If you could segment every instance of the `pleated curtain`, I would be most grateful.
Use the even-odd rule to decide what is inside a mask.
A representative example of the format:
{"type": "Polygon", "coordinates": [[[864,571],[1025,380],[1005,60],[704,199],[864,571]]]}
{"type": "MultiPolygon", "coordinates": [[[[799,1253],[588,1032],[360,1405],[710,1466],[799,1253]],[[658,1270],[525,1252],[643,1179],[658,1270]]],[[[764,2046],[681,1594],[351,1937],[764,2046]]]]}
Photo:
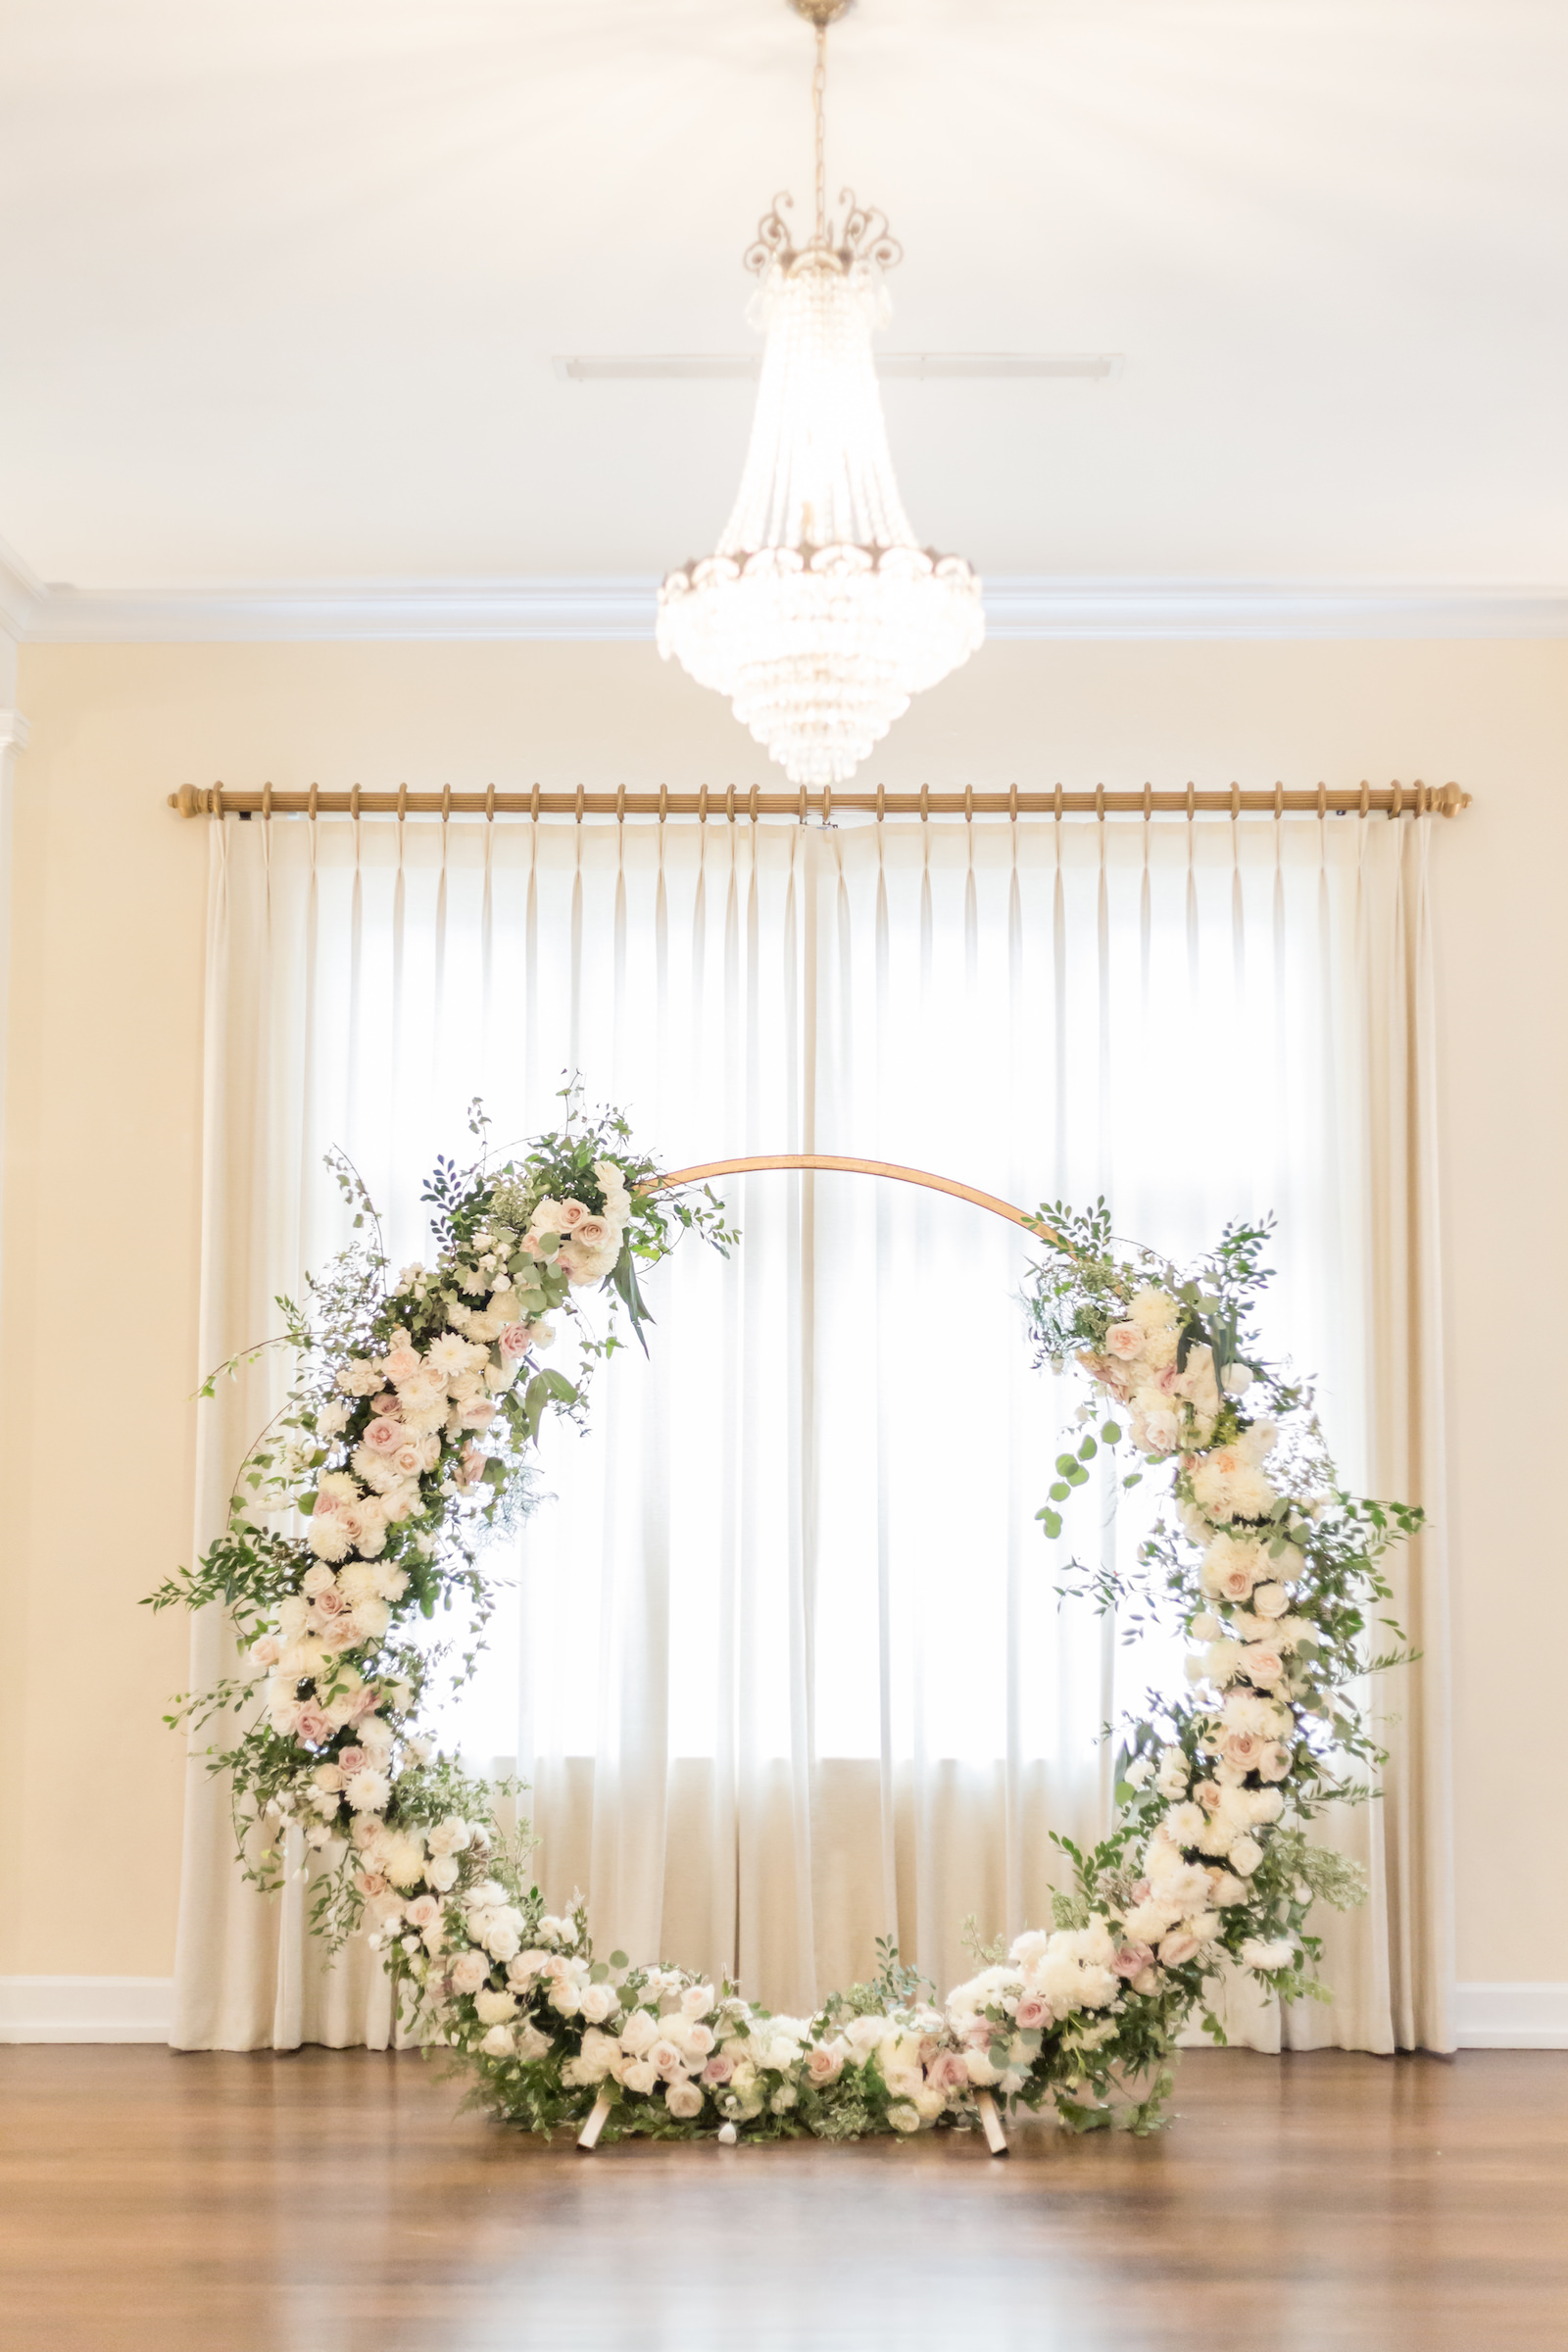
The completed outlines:
{"type": "MultiPolygon", "coordinates": [[[[560,1122],[568,1085],[619,1105],[667,1167],[755,1153],[843,1153],[928,1168],[1025,1205],[1106,1198],[1117,1231],[1180,1257],[1210,1246],[1227,1219],[1278,1212],[1266,1338],[1319,1379],[1322,1416],[1349,1482],[1428,1503],[1436,1528],[1395,1560],[1399,1610],[1424,1661],[1373,1692],[1392,1756],[1380,1800],[1331,1825],[1368,1869],[1369,1902],[1329,1932],[1335,2005],[1284,2019],[1242,1986],[1228,2000],[1232,2032],[1255,2045],[1450,2046],[1446,1624],[1426,819],[858,824],[238,821],[212,825],[201,1369],[276,1331],[275,1305],[349,1238],[323,1153],[341,1145],[370,1185],[397,1263],[428,1246],[420,1185],[436,1154],[469,1151],[468,1103],[481,1097],[498,1146],[560,1122]]],[[[1138,1500],[1092,1480],[1056,1548],[1035,1521],[1083,1392],[1032,1366],[1018,1296],[1029,1252],[1019,1229],[949,1197],[857,1175],[760,1172],[719,1187],[743,1239],[728,1260],[688,1240],[647,1283],[655,1329],[595,1373],[589,1432],[549,1435],[537,1509],[497,1569],[508,1581],[480,1675],[443,1713],[442,1739],[482,1768],[520,1773],[551,1900],[582,1887],[604,1943],[730,1973],[758,1999],[799,2012],[872,1966],[885,1936],[944,1987],[967,1971],[963,1921],[987,1937],[1044,1920],[1059,1868],[1050,1832],[1093,1838],[1108,1820],[1111,1760],[1100,1725],[1182,1669],[1172,1635],[1134,1641],[1057,1590],[1066,1552],[1088,1560],[1138,1540],[1138,1500]]],[[[191,1758],[173,2040],[181,2047],[387,2043],[395,2030],[381,1975],[361,1946],[326,1967],[307,1932],[308,1879],[264,1900],[233,1870],[226,1791],[191,1758]]],[[[277,1405],[283,1368],[273,1349],[202,1406],[195,1543],[213,1539],[247,1441],[277,1405]]],[[[228,1635],[216,1615],[194,1626],[193,1678],[224,1670],[228,1635]]]]}

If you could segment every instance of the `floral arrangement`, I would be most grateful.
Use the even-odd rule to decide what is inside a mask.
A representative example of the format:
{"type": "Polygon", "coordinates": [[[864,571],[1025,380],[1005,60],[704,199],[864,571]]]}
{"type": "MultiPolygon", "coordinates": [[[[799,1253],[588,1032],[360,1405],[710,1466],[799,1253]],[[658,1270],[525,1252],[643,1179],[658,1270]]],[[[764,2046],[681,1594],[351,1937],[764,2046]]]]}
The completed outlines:
{"type": "Polygon", "coordinates": [[[241,1470],[224,1536],[152,1604],[224,1602],[246,1654],[245,1670],[180,1704],[171,1722],[249,1717],[238,1740],[208,1755],[231,1779],[243,1867],[265,1887],[281,1882],[281,1831],[299,1825],[317,1881],[312,1923],[335,1943],[365,1924],[420,2036],[469,2075],[472,2097],[509,2122],[543,2132],[592,2122],[609,2136],[851,2136],[990,2121],[994,2100],[1054,2109],[1068,2128],[1153,2128],[1168,2093],[1176,2037],[1196,2007],[1223,2040],[1205,1993],[1229,1962],[1290,1999],[1322,1996],[1310,1906],[1360,1900],[1355,1869],[1306,1834],[1325,1803],[1363,1796],[1381,1755],[1354,1693],[1358,1679],[1408,1654],[1372,1651],[1374,1612],[1392,1597],[1379,1561],[1422,1514],[1354,1497],[1339,1488],[1305,1391],[1261,1358],[1251,1325],[1268,1227],[1237,1226],[1191,1271],[1114,1245],[1105,1212],[1044,1207],[1026,1302],[1039,1361],[1085,1373],[1103,1405],[1084,1405],[1040,1519],[1054,1541],[1069,1494],[1098,1473],[1131,1489],[1155,1469],[1171,1479],[1156,1526],[1130,1566],[1067,1567],[1062,1586],[1134,1625],[1172,1612],[1192,1639],[1188,1692],[1123,1727],[1113,1829],[1092,1851],[1055,1839],[1071,1874],[1048,1927],[988,1947],[965,1926],[978,1972],[941,2002],[887,1945],[874,1980],[830,1997],[811,2019],[778,2016],[687,1970],[594,1956],[582,1899],[552,1913],[529,1877],[529,1836],[498,1828],[494,1787],[466,1776],[416,1726],[437,1655],[407,1630],[461,1592],[485,1616],[484,1544],[531,1498],[530,1453],[545,1412],[582,1413],[584,1387],[538,1365],[557,1310],[580,1316],[579,1293],[607,1295],[612,1327],[584,1343],[590,1360],[613,1349],[619,1306],[640,1338],[649,1319],[635,1274],[688,1229],[724,1250],[737,1239],[712,1195],[668,1196],[617,1113],[586,1119],[569,1094],[566,1125],[514,1160],[438,1166],[425,1196],[435,1211],[437,1262],[389,1277],[373,1210],[348,1162],[334,1162],[357,1226],[371,1228],[285,1318],[300,1371],[286,1407],[241,1470]]]}

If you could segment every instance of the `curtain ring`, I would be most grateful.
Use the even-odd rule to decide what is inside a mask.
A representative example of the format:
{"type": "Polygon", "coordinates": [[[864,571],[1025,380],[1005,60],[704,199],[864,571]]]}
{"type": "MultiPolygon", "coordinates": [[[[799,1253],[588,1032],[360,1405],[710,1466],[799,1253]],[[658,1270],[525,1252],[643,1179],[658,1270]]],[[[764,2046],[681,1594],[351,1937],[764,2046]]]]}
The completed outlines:
{"type": "Polygon", "coordinates": [[[1097,821],[1102,825],[1104,819],[1104,789],[1102,783],[1097,783],[1095,799],[1097,821]]]}
{"type": "Polygon", "coordinates": [[[221,820],[225,812],[223,803],[223,788],[220,782],[214,785],[211,805],[213,813],[221,820]]]}
{"type": "Polygon", "coordinates": [[[270,821],[271,812],[271,800],[272,788],[270,781],[264,783],[261,811],[264,821],[270,821]]]}
{"type": "Polygon", "coordinates": [[[537,825],[540,813],[541,798],[540,786],[536,781],[530,791],[530,816],[533,823],[537,825]]]}
{"type": "Polygon", "coordinates": [[[487,785],[485,803],[486,823],[493,823],[495,814],[495,787],[492,781],[487,785]]]}
{"type": "Polygon", "coordinates": [[[808,794],[807,787],[803,784],[800,789],[799,798],[799,809],[798,822],[804,828],[808,822],[808,794]]]}
{"type": "Polygon", "coordinates": [[[659,820],[662,827],[666,822],[668,798],[667,785],[662,783],[659,790],[659,820]]]}
{"type": "Polygon", "coordinates": [[[1186,813],[1189,824],[1194,821],[1196,810],[1196,795],[1194,782],[1190,779],[1186,791],[1186,813]]]}
{"type": "Polygon", "coordinates": [[[1284,789],[1282,781],[1277,781],[1275,789],[1275,800],[1274,814],[1277,822],[1284,816],[1284,789]]]}
{"type": "Polygon", "coordinates": [[[1415,804],[1413,812],[1418,818],[1428,813],[1429,797],[1428,788],[1418,779],[1413,787],[1415,795],[1415,804]]]}
{"type": "Polygon", "coordinates": [[[584,789],[580,782],[575,791],[575,822],[580,826],[583,820],[584,810],[584,789]]]}
{"type": "Polygon", "coordinates": [[[700,788],[699,797],[699,816],[701,824],[707,825],[709,810],[709,788],[706,783],[700,788]]]}
{"type": "Polygon", "coordinates": [[[1241,812],[1240,806],[1240,784],[1233,780],[1231,791],[1231,815],[1233,823],[1237,821],[1241,812]]]}
{"type": "Polygon", "coordinates": [[[1143,801],[1143,814],[1146,824],[1152,821],[1152,793],[1151,783],[1146,780],[1143,801]]]}
{"type": "Polygon", "coordinates": [[[617,786],[616,795],[615,810],[617,825],[623,826],[625,813],[625,788],[623,782],[617,786]]]}
{"type": "Polygon", "coordinates": [[[1063,812],[1063,790],[1059,780],[1054,788],[1054,821],[1059,825],[1063,812]]]}
{"type": "Polygon", "coordinates": [[[973,816],[973,790],[972,785],[966,785],[964,791],[964,812],[966,825],[972,826],[973,816]]]}
{"type": "Polygon", "coordinates": [[[406,821],[407,809],[407,786],[405,781],[399,785],[397,801],[397,815],[400,825],[406,821]]]}
{"type": "Polygon", "coordinates": [[[450,783],[444,783],[442,791],[442,803],[441,813],[443,826],[449,825],[451,812],[451,788],[450,783]]]}
{"type": "MultiPolygon", "coordinates": [[[[1359,807],[1359,814],[1363,819],[1369,814],[1370,797],[1370,789],[1369,782],[1363,778],[1360,790],[1359,807]]],[[[1396,796],[1397,792],[1396,784],[1395,788],[1396,796]]]]}
{"type": "Polygon", "coordinates": [[[825,784],[823,790],[823,799],[821,820],[821,829],[826,830],[831,828],[832,784],[825,784]]]}
{"type": "Polygon", "coordinates": [[[759,787],[754,783],[749,792],[749,813],[751,822],[755,829],[759,819],[759,787]]]}
{"type": "Polygon", "coordinates": [[[922,824],[929,823],[929,788],[928,784],[922,784],[920,792],[920,816],[922,824]]]}
{"type": "Polygon", "coordinates": [[[735,819],[735,789],[732,783],[726,790],[726,813],[727,821],[733,826],[735,819]]]}
{"type": "Polygon", "coordinates": [[[357,781],[351,789],[350,800],[350,811],[351,817],[357,824],[360,818],[360,803],[361,787],[357,781]]]}
{"type": "Polygon", "coordinates": [[[1008,801],[1009,820],[1015,826],[1018,816],[1018,789],[1014,781],[1009,787],[1008,801]]]}
{"type": "Polygon", "coordinates": [[[308,802],[308,814],[310,821],[315,824],[318,814],[318,786],[314,780],[309,789],[308,802]]]}
{"type": "Polygon", "coordinates": [[[880,825],[885,819],[885,786],[879,783],[876,789],[876,820],[880,825]]]}
{"type": "MultiPolygon", "coordinates": [[[[1396,819],[1402,812],[1403,794],[1399,783],[1396,780],[1392,787],[1392,799],[1391,815],[1396,819]]],[[[1363,810],[1367,804],[1368,787],[1363,784],[1363,810]]]]}
{"type": "Polygon", "coordinates": [[[1321,821],[1326,815],[1326,784],[1320,780],[1317,792],[1317,813],[1321,821]]]}

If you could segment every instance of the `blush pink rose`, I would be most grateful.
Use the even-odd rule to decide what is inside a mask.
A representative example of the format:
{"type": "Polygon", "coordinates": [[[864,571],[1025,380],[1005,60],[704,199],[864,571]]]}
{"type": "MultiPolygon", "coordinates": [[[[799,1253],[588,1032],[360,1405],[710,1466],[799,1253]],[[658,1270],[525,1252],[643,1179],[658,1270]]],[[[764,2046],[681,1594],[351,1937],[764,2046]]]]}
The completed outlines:
{"type": "MultiPolygon", "coordinates": [[[[721,2084],[729,2082],[733,2074],[733,2061],[721,2052],[709,2058],[703,2069],[703,2079],[712,2083],[721,2084]]],[[[814,2050],[811,2054],[813,2060],[818,2056],[827,2054],[814,2050]]],[[[813,2076],[813,2080],[824,2080],[829,2078],[813,2076]]]]}
{"type": "Polygon", "coordinates": [[[1262,1642],[1245,1644],[1241,1665],[1255,1687],[1267,1689],[1279,1683],[1286,1675],[1286,1663],[1283,1653],[1271,1642],[1262,1642]]]}
{"type": "Polygon", "coordinates": [[[1162,1964],[1168,1968],[1180,1966],[1191,1959],[1199,1949],[1198,1939],[1189,1934],[1173,1931],[1160,1939],[1159,1958],[1162,1964]]]}
{"type": "Polygon", "coordinates": [[[1217,1784],[1209,1779],[1199,1783],[1193,1789],[1193,1796],[1206,1812],[1212,1813],[1217,1810],[1221,1800],[1221,1791],[1217,1784]]]}
{"type": "Polygon", "coordinates": [[[1050,2004],[1037,1995],[1025,1993],[1018,1999],[1015,2016],[1015,2021],[1018,2028],[1026,2031],[1044,2027],[1050,2024],[1052,2017],[1050,2004]]]}
{"type": "Polygon", "coordinates": [[[1256,1767],[1264,1782],[1279,1782],[1286,1778],[1290,1770],[1290,1751],[1280,1742],[1270,1742],[1265,1744],[1256,1767]]]}
{"type": "Polygon", "coordinates": [[[407,1434],[401,1422],[383,1413],[369,1423],[364,1432],[362,1443],[372,1450],[384,1454],[392,1453],[405,1440],[407,1434]]]}
{"type": "Polygon", "coordinates": [[[474,1993],[487,1983],[490,1972],[490,1962],[486,1954],[470,1948],[458,1955],[451,1972],[451,1980],[454,1989],[460,1993],[474,1993]]]}
{"type": "Polygon", "coordinates": [[[312,1745],[322,1745],[332,1738],[335,1729],[329,1716],[315,1704],[308,1704],[301,1709],[296,1728],[297,1737],[312,1745]]]}
{"type": "Polygon", "coordinates": [[[478,1446],[471,1443],[466,1447],[453,1475],[457,1485],[463,1488],[470,1487],[478,1482],[482,1475],[486,1456],[478,1446]]]}
{"type": "Polygon", "coordinates": [[[331,1587],[317,1595],[314,1603],[315,1613],[318,1619],[327,1620],[344,1615],[351,1609],[352,1604],[339,1589],[331,1587]]]}
{"type": "Polygon", "coordinates": [[[612,1238],[612,1229],[607,1221],[599,1217],[585,1216],[577,1227],[573,1236],[574,1242],[586,1250],[596,1250],[605,1247],[612,1238]]]}
{"type": "Polygon", "coordinates": [[[270,1667],[276,1664],[282,1653],[280,1642],[272,1635],[265,1635],[254,1644],[251,1654],[257,1664],[264,1667],[270,1667]]]}
{"type": "Polygon", "coordinates": [[[434,1896],[427,1893],[418,1896],[407,1906],[407,1916],[411,1926],[421,1932],[435,1925],[440,1916],[440,1907],[434,1896]]]}
{"type": "MultiPolygon", "coordinates": [[[[960,2051],[947,2050],[936,2055],[927,2068],[927,2079],[933,2088],[950,2091],[961,2088],[968,2081],[968,2063],[960,2051]]],[[[1020,2003],[1020,2025],[1023,2021],[1021,2014],[1023,2004],[1020,2003]]]]}
{"type": "Polygon", "coordinates": [[[568,1199],[560,1203],[557,1222],[559,1230],[567,1232],[574,1231],[588,1219],[589,1213],[583,1203],[575,1200],[568,1199]]]}
{"type": "Polygon", "coordinates": [[[516,1322],[506,1326],[500,1334],[499,1345],[503,1357],[510,1359],[518,1359],[526,1353],[530,1345],[530,1336],[528,1324],[516,1322]]]}
{"type": "Polygon", "coordinates": [[[461,1408],[460,1419],[463,1427],[481,1431],[485,1429],[495,1417],[497,1407],[493,1403],[481,1397],[475,1397],[466,1402],[461,1408]]]}
{"type": "Polygon", "coordinates": [[[806,2069],[808,2081],[815,2085],[824,2086],[836,2080],[842,2072],[844,2060],[842,2051],[816,2043],[807,2052],[806,2069]]]}
{"type": "Polygon", "coordinates": [[[1145,1341],[1143,1329],[1134,1321],[1110,1325],[1105,1337],[1105,1349],[1109,1355],[1122,1361],[1129,1361],[1142,1353],[1145,1341]]]}
{"type": "Polygon", "coordinates": [[[1152,1964],[1154,1955],[1151,1947],[1144,1943],[1133,1943],[1124,1946],[1119,1950],[1113,1963],[1114,1973],[1126,1979],[1136,1979],[1152,1964]]]}
{"type": "Polygon", "coordinates": [[[404,1348],[392,1351],[383,1361],[381,1368],[388,1380],[399,1386],[410,1380],[419,1368],[421,1360],[416,1350],[412,1348],[404,1348]]]}
{"type": "Polygon", "coordinates": [[[369,1759],[365,1749],[358,1745],[351,1745],[340,1751],[336,1761],[345,1780],[366,1766],[369,1759]]]}
{"type": "Polygon", "coordinates": [[[1236,1768],[1246,1771],[1257,1768],[1261,1755],[1269,1744],[1259,1735],[1242,1730],[1228,1730],[1222,1734],[1219,1745],[1223,1757],[1236,1768]]]}

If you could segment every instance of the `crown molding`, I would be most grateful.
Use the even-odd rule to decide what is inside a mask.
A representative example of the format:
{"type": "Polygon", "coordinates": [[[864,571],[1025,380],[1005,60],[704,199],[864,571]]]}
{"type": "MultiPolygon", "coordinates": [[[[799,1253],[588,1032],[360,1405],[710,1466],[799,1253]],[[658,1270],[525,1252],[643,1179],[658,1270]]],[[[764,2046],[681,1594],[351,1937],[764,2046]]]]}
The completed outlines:
{"type": "MultiPolygon", "coordinates": [[[[657,584],[653,576],[540,577],[509,581],[368,584],[290,584],[103,591],[43,586],[22,569],[11,588],[0,570],[0,613],[26,601],[22,639],[39,644],[424,640],[648,640],[653,634],[657,584]]],[[[1568,636],[1568,587],[1438,586],[993,575],[984,583],[988,632],[995,639],[1543,639],[1568,636]]]]}
{"type": "Polygon", "coordinates": [[[16,551],[0,539],[0,631],[19,641],[26,635],[33,616],[48,593],[43,583],[16,551]]]}

